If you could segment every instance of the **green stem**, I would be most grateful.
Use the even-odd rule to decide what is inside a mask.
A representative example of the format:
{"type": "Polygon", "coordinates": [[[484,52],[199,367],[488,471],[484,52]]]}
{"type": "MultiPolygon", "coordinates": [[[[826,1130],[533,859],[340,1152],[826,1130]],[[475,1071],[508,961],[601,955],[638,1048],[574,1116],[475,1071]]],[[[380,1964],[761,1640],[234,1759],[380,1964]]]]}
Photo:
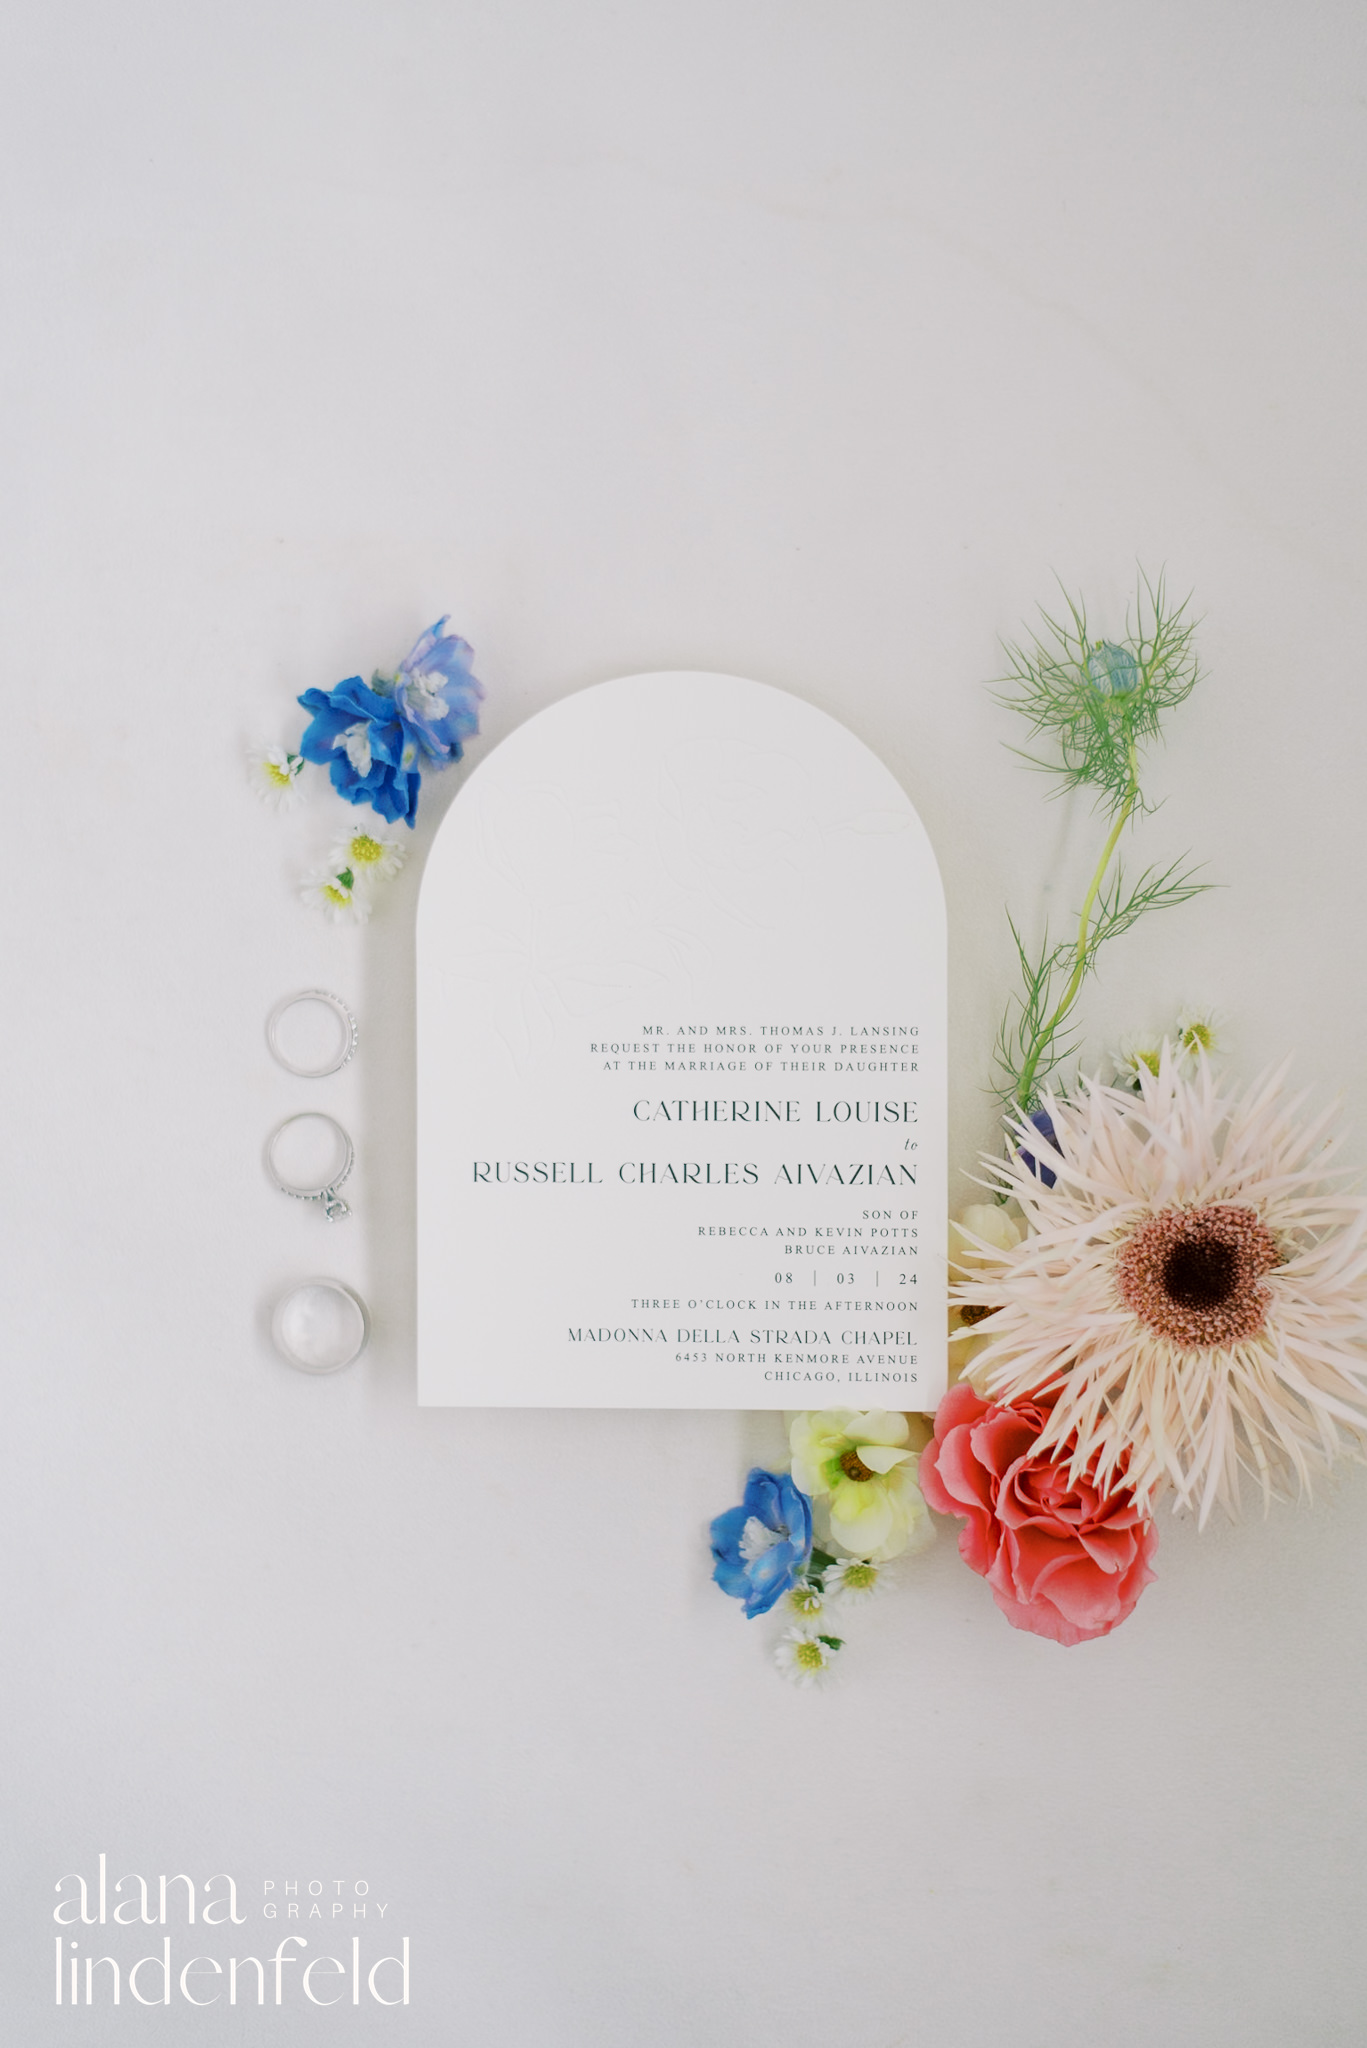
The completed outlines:
{"type": "Polygon", "coordinates": [[[1016,1090],[1016,1105],[1023,1112],[1028,1111],[1032,1099],[1034,1078],[1044,1052],[1076,1001],[1089,963],[1091,918],[1094,905],[1124,828],[1138,799],[1136,747],[1131,743],[1128,749],[1129,780],[1125,797],[1106,842],[1086,895],[1080,916],[1074,968],[1059,1004],[1035,1035],[1016,1090]]]}

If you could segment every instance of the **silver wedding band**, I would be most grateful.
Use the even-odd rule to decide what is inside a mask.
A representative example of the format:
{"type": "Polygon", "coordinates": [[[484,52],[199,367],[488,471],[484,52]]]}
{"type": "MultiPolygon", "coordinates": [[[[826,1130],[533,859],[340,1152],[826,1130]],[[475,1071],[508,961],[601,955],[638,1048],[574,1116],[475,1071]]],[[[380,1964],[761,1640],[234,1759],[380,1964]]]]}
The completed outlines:
{"type": "Polygon", "coordinates": [[[322,1078],[339,1071],[353,1058],[358,1040],[357,1020],[344,1002],[334,993],[319,989],[308,989],[289,995],[276,1004],[267,1019],[266,1036],[271,1053],[279,1065],[290,1074],[302,1078],[322,1078]],[[323,1064],[308,1066],[297,1064],[284,1053],[279,1042],[279,1026],[287,1012],[302,1002],[318,1002],[332,1011],[341,1026],[341,1037],[338,1051],[323,1064]]]}

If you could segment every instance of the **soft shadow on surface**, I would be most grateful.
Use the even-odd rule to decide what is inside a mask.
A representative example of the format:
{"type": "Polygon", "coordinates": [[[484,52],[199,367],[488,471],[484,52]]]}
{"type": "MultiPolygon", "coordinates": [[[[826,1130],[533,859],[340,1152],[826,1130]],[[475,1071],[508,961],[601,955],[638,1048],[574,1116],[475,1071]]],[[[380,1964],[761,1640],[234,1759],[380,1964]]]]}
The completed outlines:
{"type": "MultiPolygon", "coordinates": [[[[407,862],[380,902],[364,934],[361,1037],[357,1063],[365,1081],[358,1139],[366,1161],[369,1288],[373,1327],[370,1361],[371,1380],[410,1403],[416,1403],[416,1140],[418,1115],[416,1025],[416,914],[422,874],[436,831],[469,771],[466,763],[442,777],[424,777],[416,828],[397,828],[410,843],[407,862]]],[[[469,1085],[468,1077],[451,1075],[451,1087],[469,1085]]]]}
{"type": "MultiPolygon", "coordinates": [[[[426,778],[408,860],[364,930],[357,1068],[363,1089],[356,1139],[365,1166],[366,1295],[372,1318],[372,1339],[360,1369],[366,1373],[367,1402],[376,1416],[405,1409],[428,1442],[461,1440],[468,1446],[489,1443],[512,1424],[526,1450],[547,1437],[582,1447],[591,1435],[597,1457],[611,1461],[615,1444],[625,1465],[683,1454],[701,1432],[712,1441],[707,1464],[716,1461],[716,1512],[733,1502],[751,1464],[786,1464],[786,1429],[781,1412],[662,1410],[417,1409],[417,1197],[416,1174],[417,1133],[424,1106],[418,1095],[416,1024],[416,918],[423,868],[440,825],[476,761],[443,776],[426,778]],[[718,1426],[730,1448],[717,1455],[718,1426]]],[[[479,1077],[452,1072],[441,1077],[443,1088],[479,1087],[479,1077]]]]}

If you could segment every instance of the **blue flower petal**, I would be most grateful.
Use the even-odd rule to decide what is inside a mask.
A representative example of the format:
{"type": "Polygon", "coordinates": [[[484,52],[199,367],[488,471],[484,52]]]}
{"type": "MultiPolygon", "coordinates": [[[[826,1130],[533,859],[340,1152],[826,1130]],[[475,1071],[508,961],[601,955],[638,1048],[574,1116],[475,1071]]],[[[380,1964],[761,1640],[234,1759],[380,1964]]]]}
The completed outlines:
{"type": "Polygon", "coordinates": [[[477,706],[484,690],[471,671],[473,648],[457,635],[444,633],[445,615],[419,639],[399,667],[394,680],[396,706],[406,728],[430,761],[443,765],[462,758],[462,741],[478,732],[477,706]],[[442,709],[433,709],[434,697],[442,709]]]}
{"type": "Polygon", "coordinates": [[[715,1562],[713,1574],[714,1580],[728,1596],[748,1600],[750,1584],[746,1566],[718,1557],[715,1562]]]}
{"type": "Polygon", "coordinates": [[[780,1488],[780,1507],[790,1538],[804,1566],[811,1552],[813,1536],[812,1505],[810,1497],[800,1490],[789,1475],[783,1475],[780,1488]]]}
{"type": "Polygon", "coordinates": [[[787,1543],[778,1543],[768,1550],[749,1567],[750,1591],[745,1603],[746,1618],[754,1618],[769,1611],[792,1584],[796,1575],[797,1561],[793,1547],[787,1543]]]}
{"type": "Polygon", "coordinates": [[[710,1538],[714,1555],[720,1557],[739,1558],[739,1542],[746,1522],[749,1518],[746,1508],[742,1506],[730,1509],[714,1518],[710,1530],[710,1538]]]}
{"type": "MultiPolygon", "coordinates": [[[[1029,1172],[1037,1176],[1045,1188],[1051,1188],[1056,1185],[1057,1175],[1043,1160],[1022,1146],[1019,1150],[1020,1160],[1029,1172]]],[[[1052,1120],[1046,1111],[1041,1109],[1030,1113],[1028,1120],[1053,1149],[1057,1153],[1061,1152],[1052,1120]]]]}
{"type": "Polygon", "coordinates": [[[311,689],[298,698],[302,707],[314,714],[299,743],[303,758],[327,767],[336,792],[352,804],[367,804],[389,822],[414,823],[421,776],[414,766],[403,766],[407,739],[393,700],[366,685],[360,677],[351,677],[329,692],[311,689]],[[355,767],[346,750],[346,738],[360,723],[365,726],[371,766],[363,773],[355,767]]]}
{"type": "Polygon", "coordinates": [[[780,1492],[781,1476],[757,1467],[748,1474],[742,1498],[745,1515],[757,1517],[768,1530],[779,1531],[784,1527],[780,1511],[780,1492]]]}
{"type": "Polygon", "coordinates": [[[742,1599],[749,1619],[767,1612],[792,1584],[810,1557],[812,1538],[811,1501],[787,1474],[775,1474],[757,1466],[748,1473],[741,1505],[716,1516],[710,1527],[715,1582],[729,1595],[742,1599]],[[744,1559],[740,1548],[746,1525],[753,1519],[780,1538],[752,1560],[744,1559]]]}

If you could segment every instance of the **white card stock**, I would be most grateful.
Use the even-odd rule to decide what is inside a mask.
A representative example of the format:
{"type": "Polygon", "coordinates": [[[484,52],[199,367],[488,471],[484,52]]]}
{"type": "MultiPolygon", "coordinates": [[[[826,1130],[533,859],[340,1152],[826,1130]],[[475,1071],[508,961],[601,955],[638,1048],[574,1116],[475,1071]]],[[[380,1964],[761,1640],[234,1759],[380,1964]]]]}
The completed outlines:
{"type": "Polygon", "coordinates": [[[934,856],[915,809],[880,761],[841,724],[797,698],[752,680],[671,672],[606,682],[560,702],[514,732],[473,773],[439,829],[424,876],[418,922],[419,1246],[419,1399],[425,1405],[932,1409],[945,1388],[946,950],[943,896],[934,856]]]}

